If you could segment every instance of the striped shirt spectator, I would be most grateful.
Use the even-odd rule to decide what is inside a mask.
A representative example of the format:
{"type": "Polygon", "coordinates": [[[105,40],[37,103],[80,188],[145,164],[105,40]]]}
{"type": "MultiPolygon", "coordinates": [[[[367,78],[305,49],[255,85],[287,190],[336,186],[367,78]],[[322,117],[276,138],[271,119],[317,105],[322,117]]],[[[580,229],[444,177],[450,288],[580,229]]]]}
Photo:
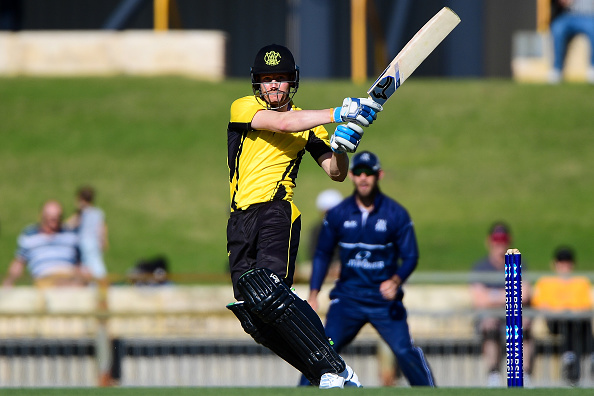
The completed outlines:
{"type": "Polygon", "coordinates": [[[40,225],[33,225],[28,227],[22,232],[18,238],[18,248],[15,257],[27,263],[27,267],[33,278],[36,279],[58,274],[69,273],[73,272],[73,267],[78,264],[79,260],[78,235],[73,231],[68,229],[61,228],[53,234],[44,233],[40,225]]]}
{"type": "Polygon", "coordinates": [[[85,284],[86,279],[81,272],[78,235],[74,231],[62,227],[62,216],[63,212],[61,204],[51,199],[43,205],[39,224],[27,227],[18,238],[18,247],[15,257],[10,266],[6,277],[3,282],[3,286],[12,286],[23,274],[25,267],[27,267],[37,287],[72,286],[85,284]]]}

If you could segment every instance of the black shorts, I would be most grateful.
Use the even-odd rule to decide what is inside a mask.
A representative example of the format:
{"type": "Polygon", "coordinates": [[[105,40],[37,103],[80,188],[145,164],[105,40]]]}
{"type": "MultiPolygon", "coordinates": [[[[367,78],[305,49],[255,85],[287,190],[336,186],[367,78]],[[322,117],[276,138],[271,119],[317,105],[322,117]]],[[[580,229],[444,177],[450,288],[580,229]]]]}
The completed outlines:
{"type": "Polygon", "coordinates": [[[288,286],[292,286],[301,228],[301,217],[293,211],[297,209],[288,201],[281,200],[252,205],[248,209],[232,212],[228,221],[227,230],[227,246],[231,278],[233,285],[234,295],[237,300],[243,300],[236,286],[239,277],[250,269],[259,268],[268,268],[277,274],[288,286]]]}

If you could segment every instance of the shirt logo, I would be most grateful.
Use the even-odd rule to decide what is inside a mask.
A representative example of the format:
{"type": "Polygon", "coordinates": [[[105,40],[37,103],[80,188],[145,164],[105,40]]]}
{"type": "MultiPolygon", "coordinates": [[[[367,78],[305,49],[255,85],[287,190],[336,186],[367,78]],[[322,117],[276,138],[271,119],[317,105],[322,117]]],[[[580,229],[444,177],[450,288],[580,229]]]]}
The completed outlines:
{"type": "Polygon", "coordinates": [[[384,219],[378,219],[375,226],[375,231],[380,232],[386,232],[387,230],[387,221],[384,219]]]}
{"type": "Polygon", "coordinates": [[[372,257],[372,252],[368,250],[362,250],[357,252],[354,259],[349,259],[345,266],[352,268],[356,268],[366,270],[381,270],[385,267],[385,263],[383,260],[377,261],[369,261],[372,257]]]}
{"type": "Polygon", "coordinates": [[[347,220],[343,223],[343,227],[346,228],[356,228],[357,226],[357,222],[354,220],[347,220]]]}
{"type": "Polygon", "coordinates": [[[271,66],[275,66],[279,64],[280,62],[281,57],[280,53],[279,53],[275,51],[270,51],[265,54],[264,59],[266,65],[271,66]]]}
{"type": "Polygon", "coordinates": [[[356,255],[356,259],[359,260],[364,260],[368,259],[371,255],[371,252],[369,251],[364,250],[359,252],[356,255]]]}

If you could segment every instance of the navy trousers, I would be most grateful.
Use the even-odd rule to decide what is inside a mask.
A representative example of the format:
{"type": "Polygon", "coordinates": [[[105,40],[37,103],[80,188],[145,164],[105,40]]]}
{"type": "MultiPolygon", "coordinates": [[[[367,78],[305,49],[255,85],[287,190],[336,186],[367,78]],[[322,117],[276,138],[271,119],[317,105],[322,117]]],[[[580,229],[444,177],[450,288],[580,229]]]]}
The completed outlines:
{"type": "MultiPolygon", "coordinates": [[[[433,377],[429,366],[421,349],[413,344],[407,321],[407,313],[402,301],[383,301],[372,304],[345,297],[333,299],[327,313],[325,329],[327,336],[331,338],[334,343],[334,348],[338,353],[351,342],[366,323],[370,323],[377,331],[393,352],[398,362],[399,367],[411,386],[435,386],[433,377]]],[[[306,385],[308,381],[302,378],[300,385],[306,385]]]]}

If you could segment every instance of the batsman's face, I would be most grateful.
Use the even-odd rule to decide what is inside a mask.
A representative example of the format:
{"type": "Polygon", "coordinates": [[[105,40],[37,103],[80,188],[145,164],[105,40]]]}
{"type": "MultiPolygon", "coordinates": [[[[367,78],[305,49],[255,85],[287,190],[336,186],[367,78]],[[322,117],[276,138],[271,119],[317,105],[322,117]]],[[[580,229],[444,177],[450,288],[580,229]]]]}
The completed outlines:
{"type": "Polygon", "coordinates": [[[261,91],[265,100],[270,104],[274,106],[282,104],[287,100],[290,89],[289,74],[266,74],[260,76],[261,87],[261,91]]]}

